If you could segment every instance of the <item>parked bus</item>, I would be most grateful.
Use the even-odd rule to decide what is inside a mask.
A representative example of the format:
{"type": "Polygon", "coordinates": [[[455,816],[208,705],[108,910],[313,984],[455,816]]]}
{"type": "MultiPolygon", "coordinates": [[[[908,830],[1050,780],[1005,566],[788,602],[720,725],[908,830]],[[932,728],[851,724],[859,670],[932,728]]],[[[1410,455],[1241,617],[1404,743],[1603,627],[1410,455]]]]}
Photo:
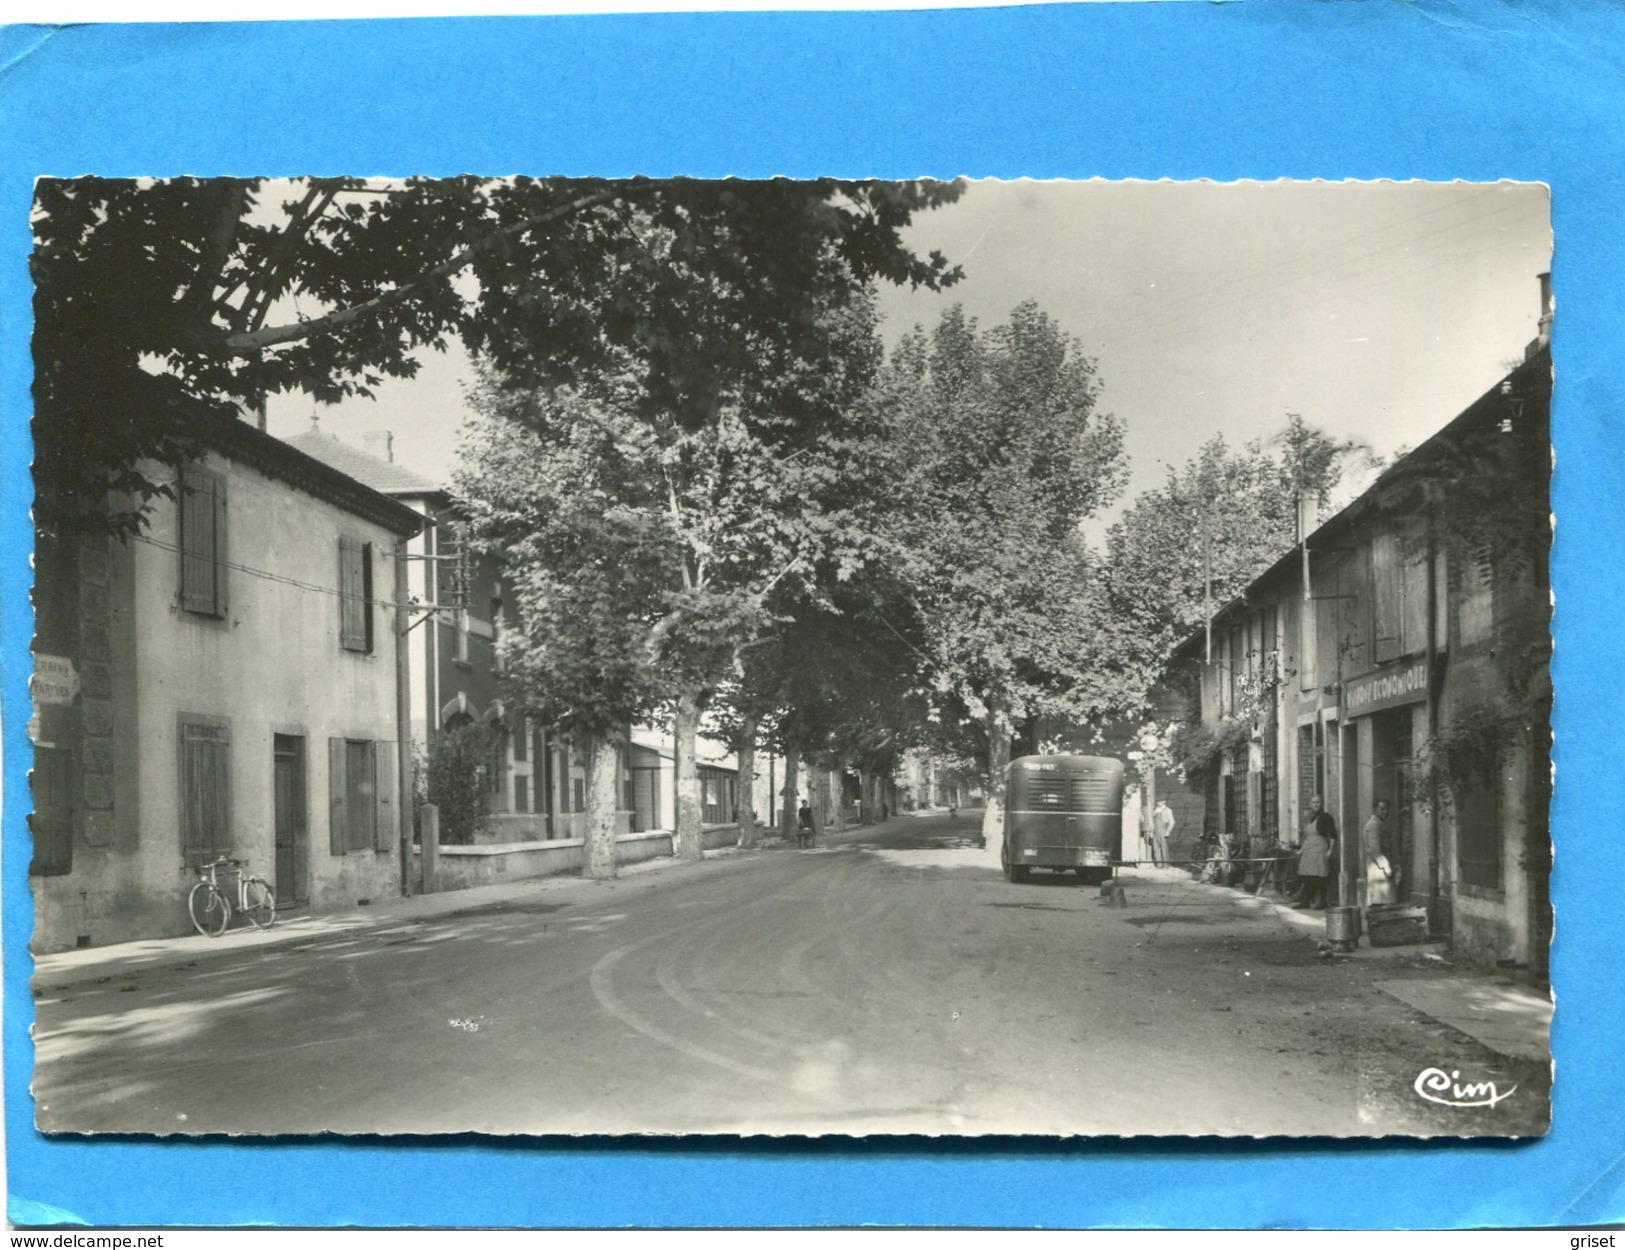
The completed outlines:
{"type": "Polygon", "coordinates": [[[1123,762],[1107,757],[1068,755],[1018,757],[1008,766],[1002,864],[1005,877],[1015,883],[1027,880],[1032,868],[1076,872],[1084,882],[1102,883],[1111,877],[1122,852],[1125,773],[1123,762]]]}

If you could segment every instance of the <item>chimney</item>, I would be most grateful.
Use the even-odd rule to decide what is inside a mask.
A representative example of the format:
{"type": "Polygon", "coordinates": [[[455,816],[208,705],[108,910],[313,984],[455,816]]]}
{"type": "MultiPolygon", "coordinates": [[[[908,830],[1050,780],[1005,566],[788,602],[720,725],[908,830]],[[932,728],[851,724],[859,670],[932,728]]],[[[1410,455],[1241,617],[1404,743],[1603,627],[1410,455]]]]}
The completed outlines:
{"type": "Polygon", "coordinates": [[[393,435],[389,430],[368,431],[364,436],[364,448],[370,454],[378,458],[393,463],[392,449],[393,435]]]}

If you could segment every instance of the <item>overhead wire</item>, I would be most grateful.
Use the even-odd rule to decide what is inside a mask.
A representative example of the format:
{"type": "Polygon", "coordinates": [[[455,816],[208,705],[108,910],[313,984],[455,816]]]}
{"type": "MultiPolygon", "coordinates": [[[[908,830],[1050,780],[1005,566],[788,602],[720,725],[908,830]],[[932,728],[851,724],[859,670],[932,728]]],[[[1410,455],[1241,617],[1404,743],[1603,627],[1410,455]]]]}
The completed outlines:
{"type": "MultiPolygon", "coordinates": [[[[213,563],[266,581],[286,585],[303,591],[339,598],[353,597],[350,593],[337,588],[304,581],[232,561],[216,558],[213,563]]],[[[144,534],[132,535],[135,541],[163,550],[179,554],[184,550],[179,545],[144,534]]],[[[374,596],[370,601],[378,606],[393,610],[397,608],[423,608],[430,605],[413,602],[403,604],[393,600],[374,596]]]]}

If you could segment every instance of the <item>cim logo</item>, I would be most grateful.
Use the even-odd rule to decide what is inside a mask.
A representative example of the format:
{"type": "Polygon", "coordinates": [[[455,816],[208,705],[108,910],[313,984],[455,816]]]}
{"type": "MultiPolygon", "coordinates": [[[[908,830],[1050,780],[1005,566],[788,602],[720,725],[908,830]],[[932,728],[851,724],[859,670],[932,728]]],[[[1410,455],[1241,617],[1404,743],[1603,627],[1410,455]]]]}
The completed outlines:
{"type": "Polygon", "coordinates": [[[1502,1093],[1494,1081],[1460,1082],[1460,1071],[1447,1072],[1438,1068],[1428,1068],[1418,1075],[1413,1085],[1414,1092],[1422,1098],[1440,1105],[1456,1107],[1493,1107],[1510,1096],[1518,1088],[1514,1084],[1502,1093]]]}

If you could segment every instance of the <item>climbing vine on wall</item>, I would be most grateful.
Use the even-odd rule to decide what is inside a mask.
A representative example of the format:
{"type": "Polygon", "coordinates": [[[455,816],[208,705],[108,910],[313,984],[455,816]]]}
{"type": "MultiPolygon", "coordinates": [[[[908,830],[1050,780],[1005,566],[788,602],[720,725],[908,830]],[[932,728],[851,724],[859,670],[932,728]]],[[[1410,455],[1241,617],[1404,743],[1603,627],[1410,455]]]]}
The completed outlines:
{"type": "Polygon", "coordinates": [[[1457,717],[1425,739],[1415,754],[1412,778],[1413,798],[1431,808],[1448,808],[1470,787],[1491,784],[1500,770],[1508,763],[1525,725],[1524,719],[1498,705],[1484,705],[1457,717]]]}
{"type": "Polygon", "coordinates": [[[1250,717],[1227,717],[1211,727],[1189,724],[1178,726],[1171,736],[1169,751],[1174,764],[1185,778],[1201,773],[1215,764],[1223,755],[1243,747],[1253,738],[1254,724],[1250,717]]]}

